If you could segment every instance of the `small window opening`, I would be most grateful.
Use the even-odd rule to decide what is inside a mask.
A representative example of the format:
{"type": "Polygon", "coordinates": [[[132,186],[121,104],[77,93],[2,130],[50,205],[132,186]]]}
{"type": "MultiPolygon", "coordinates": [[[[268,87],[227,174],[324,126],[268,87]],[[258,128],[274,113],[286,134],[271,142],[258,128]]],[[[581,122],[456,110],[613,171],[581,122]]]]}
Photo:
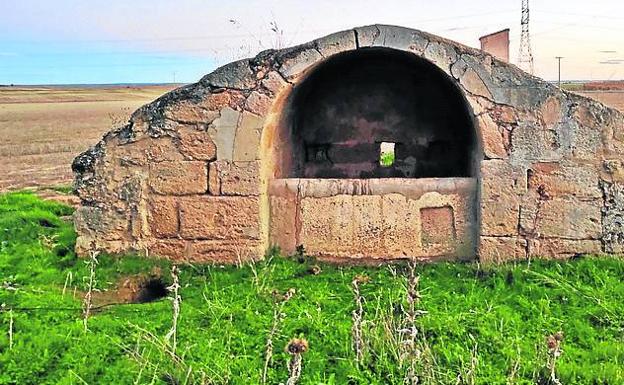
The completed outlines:
{"type": "Polygon", "coordinates": [[[395,162],[395,143],[391,142],[380,142],[380,149],[379,164],[383,167],[391,167],[395,162]]]}

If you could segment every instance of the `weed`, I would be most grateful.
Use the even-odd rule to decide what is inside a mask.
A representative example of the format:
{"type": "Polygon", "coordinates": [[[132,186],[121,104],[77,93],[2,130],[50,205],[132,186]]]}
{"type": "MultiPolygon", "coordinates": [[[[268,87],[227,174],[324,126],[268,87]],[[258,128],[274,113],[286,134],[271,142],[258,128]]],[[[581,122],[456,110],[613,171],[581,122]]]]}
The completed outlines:
{"type": "Polygon", "coordinates": [[[88,280],[87,289],[84,297],[83,304],[83,320],[84,332],[88,332],[88,322],[92,307],[92,300],[93,292],[95,288],[96,280],[96,267],[98,263],[98,259],[97,258],[99,253],[93,246],[92,249],[89,253],[89,259],[85,262],[89,269],[89,276],[84,278],[88,280]]]}
{"type": "Polygon", "coordinates": [[[292,288],[282,295],[278,292],[274,291],[275,304],[273,308],[273,316],[272,325],[266,340],[265,349],[265,359],[262,374],[262,383],[266,384],[268,369],[273,357],[273,347],[274,345],[273,340],[279,330],[281,324],[286,316],[284,312],[284,306],[295,294],[296,290],[292,288]]]}
{"type": "Polygon", "coordinates": [[[357,365],[361,365],[363,363],[364,353],[364,343],[362,326],[363,322],[364,314],[363,302],[364,302],[360,289],[360,285],[368,282],[369,278],[363,275],[357,275],[352,281],[352,288],[354,297],[355,305],[356,306],[352,313],[352,343],[357,365]]]}
{"type": "Polygon", "coordinates": [[[291,355],[291,358],[288,365],[288,370],[289,376],[286,385],[296,385],[299,380],[301,376],[302,367],[303,363],[302,355],[307,351],[309,347],[308,343],[306,339],[301,339],[295,338],[290,340],[286,348],[286,352],[291,355]]]}
{"type": "Polygon", "coordinates": [[[170,345],[170,352],[174,360],[176,359],[177,339],[177,330],[180,311],[181,297],[179,293],[180,286],[179,281],[179,270],[177,265],[173,265],[171,270],[172,284],[167,289],[172,295],[171,299],[172,303],[172,318],[171,327],[168,333],[166,334],[165,339],[170,345]]]}

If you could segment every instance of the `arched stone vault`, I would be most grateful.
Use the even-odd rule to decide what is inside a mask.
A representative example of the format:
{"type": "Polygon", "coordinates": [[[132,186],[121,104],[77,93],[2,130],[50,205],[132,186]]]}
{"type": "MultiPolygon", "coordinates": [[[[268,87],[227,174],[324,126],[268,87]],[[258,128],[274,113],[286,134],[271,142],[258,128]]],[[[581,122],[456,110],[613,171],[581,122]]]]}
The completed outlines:
{"type": "MultiPolygon", "coordinates": [[[[282,150],[284,114],[294,89],[320,65],[333,55],[373,47],[404,51],[432,63],[449,76],[463,94],[474,117],[479,153],[475,162],[477,201],[473,209],[476,255],[485,262],[541,256],[557,258],[586,253],[623,253],[624,249],[624,115],[590,99],[559,89],[485,53],[420,31],[395,26],[375,25],[339,32],[296,47],[261,53],[254,58],[233,62],[214,71],[196,83],[175,90],[136,111],[126,126],[112,130],[96,145],[76,158],[73,165],[76,176],[75,188],[83,203],[76,213],[77,251],[83,254],[92,247],[112,253],[132,251],[183,260],[231,262],[261,257],[270,245],[271,219],[280,213],[272,212],[269,193],[272,181],[281,178],[282,150]]],[[[361,182],[367,192],[375,182],[361,182]]],[[[359,257],[400,257],[366,254],[359,257]]],[[[295,221],[289,213],[281,222],[295,221]]]]}

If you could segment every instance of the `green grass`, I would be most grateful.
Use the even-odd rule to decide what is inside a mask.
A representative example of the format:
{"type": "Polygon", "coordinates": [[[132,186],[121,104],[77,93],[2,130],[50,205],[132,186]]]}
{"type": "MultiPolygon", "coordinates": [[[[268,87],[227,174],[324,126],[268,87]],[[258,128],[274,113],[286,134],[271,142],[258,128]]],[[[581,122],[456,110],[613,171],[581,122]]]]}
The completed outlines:
{"type": "MultiPolygon", "coordinates": [[[[171,302],[165,299],[151,303],[109,306],[96,313],[90,321],[90,332],[82,332],[80,290],[85,289],[86,264],[71,252],[75,238],[71,223],[60,218],[71,214],[71,208],[41,200],[29,193],[0,194],[0,284],[0,303],[5,303],[0,316],[0,384],[159,384],[184,383],[190,368],[189,383],[204,383],[221,384],[258,384],[261,373],[265,340],[273,318],[273,290],[297,289],[295,297],[284,305],[285,319],[275,342],[275,356],[269,371],[269,384],[286,382],[288,356],[283,349],[290,337],[305,337],[311,345],[304,357],[301,384],[402,384],[403,371],[396,361],[392,327],[400,317],[404,294],[404,266],[378,268],[322,266],[319,276],[307,273],[312,261],[275,257],[251,267],[181,266],[182,303],[178,343],[181,362],[176,365],[159,347],[171,324],[171,302]],[[356,274],[367,274],[372,280],[361,287],[365,298],[365,339],[369,345],[363,366],[356,366],[351,348],[351,312],[355,308],[350,283],[356,274]],[[11,316],[8,309],[13,309],[14,332],[13,349],[9,349],[8,329],[11,316]],[[61,291],[70,272],[74,279],[64,296],[61,291]]],[[[529,267],[525,264],[481,268],[476,264],[436,264],[420,266],[422,302],[420,306],[429,312],[419,322],[428,345],[422,378],[428,383],[455,384],[459,373],[470,383],[471,352],[475,351],[475,384],[506,384],[515,365],[518,373],[512,383],[535,384],[545,363],[545,336],[560,330],[564,331],[563,354],[558,363],[558,373],[564,384],[623,384],[624,376],[624,261],[620,259],[588,257],[566,263],[535,261],[529,267]]],[[[168,279],[170,264],[164,261],[101,256],[97,272],[97,288],[110,291],[123,276],[148,273],[158,267],[168,279]]]]}
{"type": "Polygon", "coordinates": [[[384,167],[389,167],[393,165],[395,161],[395,156],[394,152],[384,152],[381,154],[380,161],[380,165],[384,167]]]}

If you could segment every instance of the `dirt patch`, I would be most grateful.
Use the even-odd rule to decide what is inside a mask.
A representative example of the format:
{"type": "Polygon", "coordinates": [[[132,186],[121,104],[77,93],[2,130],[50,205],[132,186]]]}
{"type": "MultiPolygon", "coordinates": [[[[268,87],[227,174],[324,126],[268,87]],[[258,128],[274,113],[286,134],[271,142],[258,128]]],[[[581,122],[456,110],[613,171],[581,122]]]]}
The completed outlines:
{"type": "Polygon", "coordinates": [[[165,298],[168,294],[167,284],[162,278],[159,271],[146,275],[138,275],[122,278],[117,284],[115,289],[93,293],[93,304],[95,308],[115,304],[136,304],[153,302],[165,298]]]}

